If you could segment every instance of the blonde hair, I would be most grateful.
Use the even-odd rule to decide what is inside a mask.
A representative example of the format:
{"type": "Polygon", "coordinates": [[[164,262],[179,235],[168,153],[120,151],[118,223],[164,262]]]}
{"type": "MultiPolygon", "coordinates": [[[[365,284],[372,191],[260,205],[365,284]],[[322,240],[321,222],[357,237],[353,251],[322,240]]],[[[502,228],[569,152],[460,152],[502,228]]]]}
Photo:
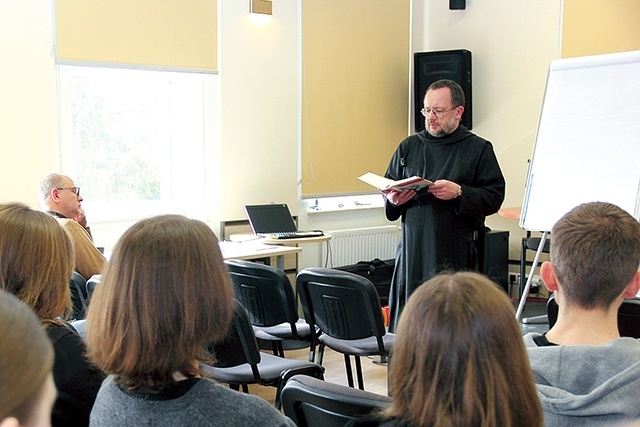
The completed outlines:
{"type": "Polygon", "coordinates": [[[397,418],[411,426],[481,426],[492,427],[541,426],[543,421],[541,408],[537,395],[532,374],[512,306],[506,295],[489,279],[477,273],[466,272],[439,275],[420,286],[411,296],[400,318],[390,366],[390,391],[393,398],[392,406],[385,412],[385,416],[397,418]]]}
{"type": "Polygon", "coordinates": [[[0,421],[8,417],[16,417],[21,424],[27,424],[41,398],[45,382],[51,373],[54,359],[54,352],[50,341],[46,335],[41,324],[33,311],[16,297],[6,292],[0,290],[0,360],[0,421]]]}
{"type": "Polygon", "coordinates": [[[233,309],[233,293],[227,269],[223,261],[216,236],[206,224],[177,215],[164,215],[140,221],[126,231],[115,246],[111,259],[104,272],[102,283],[96,287],[89,310],[87,325],[87,341],[88,355],[98,367],[108,374],[114,374],[118,382],[132,390],[139,389],[158,390],[175,382],[173,375],[177,372],[191,378],[201,373],[196,362],[210,359],[205,350],[206,344],[220,340],[225,334],[230,323],[233,309]]]}
{"type": "Polygon", "coordinates": [[[55,323],[71,314],[72,304],[70,296],[69,281],[73,273],[75,258],[73,246],[69,237],[61,225],[51,216],[20,203],[0,203],[0,284],[1,288],[14,294],[31,307],[42,321],[55,323]]]}

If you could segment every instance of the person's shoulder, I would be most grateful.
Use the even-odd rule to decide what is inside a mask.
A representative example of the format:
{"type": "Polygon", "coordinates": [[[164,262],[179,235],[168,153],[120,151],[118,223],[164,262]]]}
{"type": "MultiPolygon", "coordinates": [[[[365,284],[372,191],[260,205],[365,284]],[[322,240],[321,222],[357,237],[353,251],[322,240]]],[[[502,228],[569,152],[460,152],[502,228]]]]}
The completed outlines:
{"type": "Polygon", "coordinates": [[[405,427],[405,424],[393,418],[385,418],[378,415],[365,415],[365,416],[358,418],[350,420],[344,427],[405,427]]]}
{"type": "Polygon", "coordinates": [[[613,340],[603,346],[609,348],[618,349],[629,352],[636,353],[640,354],[640,339],[631,337],[622,337],[613,340]]]}
{"type": "Polygon", "coordinates": [[[402,146],[412,145],[420,142],[420,141],[425,139],[425,131],[421,131],[421,132],[407,136],[399,145],[402,146]]]}
{"type": "Polygon", "coordinates": [[[70,341],[75,343],[77,341],[82,342],[81,337],[73,330],[69,326],[65,324],[50,324],[46,326],[45,330],[47,334],[53,345],[55,345],[61,342],[66,342],[70,341]]]}
{"type": "Polygon", "coordinates": [[[243,425],[244,427],[269,425],[270,426],[295,426],[292,420],[282,414],[264,399],[254,395],[242,393],[216,383],[208,378],[197,383],[191,391],[198,395],[198,399],[206,399],[208,409],[216,413],[211,416],[222,416],[225,425],[243,425]],[[216,405],[209,404],[215,399],[216,405]]]}
{"type": "Polygon", "coordinates": [[[79,232],[86,233],[85,229],[78,223],[72,219],[66,218],[56,218],[58,221],[63,227],[69,231],[74,232],[79,232]]]}
{"type": "Polygon", "coordinates": [[[542,336],[540,333],[532,332],[525,334],[522,338],[526,349],[527,348],[534,348],[538,347],[538,346],[535,340],[542,336]]]}

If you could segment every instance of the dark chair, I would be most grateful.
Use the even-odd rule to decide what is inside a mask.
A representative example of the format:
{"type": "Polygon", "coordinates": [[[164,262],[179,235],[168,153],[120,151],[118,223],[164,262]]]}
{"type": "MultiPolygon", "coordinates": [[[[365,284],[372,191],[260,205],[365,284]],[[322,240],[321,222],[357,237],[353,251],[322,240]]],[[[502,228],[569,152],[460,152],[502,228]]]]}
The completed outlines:
{"type": "Polygon", "coordinates": [[[352,388],[354,384],[350,356],[354,356],[359,389],[364,389],[360,356],[379,355],[381,364],[386,362],[396,336],[386,332],[383,320],[379,297],[374,286],[368,279],[352,273],[327,268],[308,268],[301,271],[296,277],[296,288],[301,301],[305,317],[313,332],[314,338],[319,345],[317,362],[322,364],[324,345],[344,355],[348,383],[352,388]],[[320,333],[315,333],[317,327],[320,333]]]}
{"type": "Polygon", "coordinates": [[[298,427],[341,427],[351,420],[369,414],[373,411],[386,409],[391,404],[391,398],[365,391],[327,382],[314,378],[297,375],[288,380],[283,389],[281,400],[285,415],[292,419],[298,427]]]}
{"type": "Polygon", "coordinates": [[[88,304],[90,300],[92,295],[95,290],[96,286],[101,282],[102,275],[101,274],[97,274],[92,276],[87,280],[86,285],[87,302],[88,304]]]}
{"type": "Polygon", "coordinates": [[[248,384],[258,384],[266,386],[273,386],[277,387],[276,402],[276,407],[280,409],[280,393],[288,378],[296,374],[304,374],[323,379],[324,367],[311,362],[287,359],[259,351],[257,341],[245,310],[240,303],[236,301],[233,320],[226,337],[222,342],[209,346],[210,351],[214,354],[216,361],[214,366],[202,365],[203,370],[213,379],[228,384],[237,391],[241,384],[244,392],[248,392],[248,384]]]}
{"type": "Polygon", "coordinates": [[[86,298],[84,291],[86,288],[86,280],[79,272],[74,271],[69,282],[73,311],[70,317],[73,320],[85,319],[87,307],[86,298]]]}
{"type": "Polygon", "coordinates": [[[275,267],[248,261],[236,260],[227,260],[226,264],[229,270],[234,289],[235,297],[244,307],[247,311],[257,339],[271,341],[274,354],[284,358],[283,340],[312,341],[309,326],[304,320],[300,320],[298,314],[296,300],[291,283],[284,271],[275,267]]]}
{"type": "MultiPolygon", "coordinates": [[[[618,310],[618,329],[621,336],[625,337],[640,338],[640,298],[624,299],[618,310]]],[[[553,293],[550,296],[546,306],[549,323],[549,328],[553,327],[557,320],[559,308],[553,293]]]]}

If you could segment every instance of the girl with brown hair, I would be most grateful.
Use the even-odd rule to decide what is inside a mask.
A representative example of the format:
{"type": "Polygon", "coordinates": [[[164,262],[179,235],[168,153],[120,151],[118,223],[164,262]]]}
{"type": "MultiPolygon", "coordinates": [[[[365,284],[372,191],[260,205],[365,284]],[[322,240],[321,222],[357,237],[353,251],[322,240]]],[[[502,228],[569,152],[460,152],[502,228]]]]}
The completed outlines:
{"type": "Polygon", "coordinates": [[[52,415],[52,426],[88,426],[90,410],[103,378],[102,374],[86,360],[84,344],[80,336],[65,321],[72,309],[70,296],[69,283],[74,267],[74,250],[68,235],[53,217],[43,212],[36,211],[21,203],[0,204],[0,287],[14,294],[32,308],[45,326],[45,331],[54,347],[53,377],[59,395],[54,405],[52,415]]]}
{"type": "Polygon", "coordinates": [[[143,220],[135,224],[123,234],[115,247],[100,284],[93,293],[87,321],[87,338],[89,355],[96,365],[110,375],[103,384],[91,414],[91,426],[131,425],[266,426],[294,426],[292,422],[260,397],[240,393],[203,378],[199,363],[211,358],[205,351],[206,344],[222,340],[231,322],[234,303],[229,275],[221,254],[216,236],[206,224],[177,215],[164,215],[143,220]]]}
{"type": "Polygon", "coordinates": [[[390,392],[394,402],[381,416],[357,421],[352,425],[367,426],[473,426],[498,427],[541,426],[543,422],[542,413],[521,335],[511,303],[503,291],[487,278],[477,273],[465,272],[436,276],[419,287],[411,296],[401,316],[390,364],[390,392]]]}

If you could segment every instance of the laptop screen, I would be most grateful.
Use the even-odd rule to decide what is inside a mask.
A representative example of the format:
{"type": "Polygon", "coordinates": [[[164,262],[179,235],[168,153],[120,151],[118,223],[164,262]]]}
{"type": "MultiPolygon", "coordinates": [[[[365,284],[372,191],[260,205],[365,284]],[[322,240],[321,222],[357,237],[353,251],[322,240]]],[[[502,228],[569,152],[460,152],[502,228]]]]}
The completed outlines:
{"type": "Polygon", "coordinates": [[[250,224],[253,230],[256,235],[263,234],[267,234],[283,232],[295,232],[297,229],[290,212],[287,204],[268,204],[264,205],[248,205],[244,207],[250,224]]]}

